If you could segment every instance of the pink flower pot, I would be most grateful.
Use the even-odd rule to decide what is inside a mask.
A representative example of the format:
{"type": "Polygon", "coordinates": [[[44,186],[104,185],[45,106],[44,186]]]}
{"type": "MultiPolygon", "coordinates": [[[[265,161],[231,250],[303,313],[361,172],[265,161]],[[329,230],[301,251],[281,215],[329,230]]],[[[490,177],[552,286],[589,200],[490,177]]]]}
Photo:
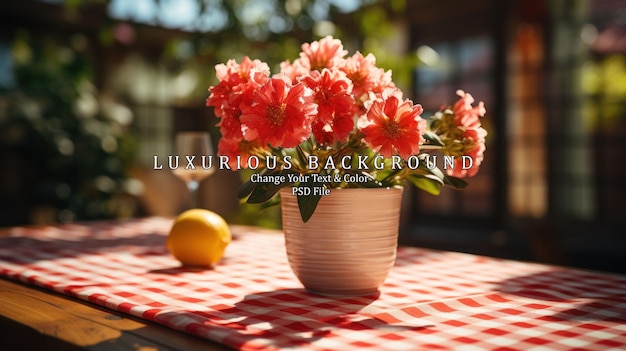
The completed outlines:
{"type": "Polygon", "coordinates": [[[281,189],[281,209],[287,256],[292,270],[307,290],[324,295],[353,296],[375,294],[386,278],[395,261],[396,256],[402,189],[396,188],[372,188],[332,189],[330,195],[322,196],[315,212],[306,224],[302,221],[297,202],[297,197],[291,193],[291,188],[281,189]]]}

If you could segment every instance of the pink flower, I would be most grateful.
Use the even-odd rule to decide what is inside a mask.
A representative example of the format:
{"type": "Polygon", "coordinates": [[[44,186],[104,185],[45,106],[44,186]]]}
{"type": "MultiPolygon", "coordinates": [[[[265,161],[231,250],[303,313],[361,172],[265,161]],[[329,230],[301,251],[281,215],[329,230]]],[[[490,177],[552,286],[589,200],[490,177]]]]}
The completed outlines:
{"type": "Polygon", "coordinates": [[[472,157],[472,165],[467,169],[463,169],[463,160],[459,157],[455,157],[454,166],[453,168],[447,168],[446,171],[447,175],[461,178],[466,177],[471,177],[477,174],[484,157],[484,152],[486,149],[485,142],[485,138],[487,134],[486,130],[482,128],[476,128],[467,130],[463,139],[463,143],[467,146],[464,155],[472,157]]]}
{"type": "Polygon", "coordinates": [[[276,76],[271,78],[262,86],[253,92],[252,103],[248,106],[243,106],[240,119],[243,135],[246,140],[264,145],[269,144],[275,147],[295,147],[311,135],[311,118],[315,114],[317,106],[313,101],[313,97],[303,84],[292,85],[285,76],[276,76]]]}
{"type": "Polygon", "coordinates": [[[296,59],[292,64],[288,60],[280,63],[280,73],[285,75],[290,78],[293,84],[295,84],[298,82],[299,78],[312,72],[309,66],[307,61],[306,66],[301,59],[296,59]]]}
{"type": "Polygon", "coordinates": [[[402,102],[400,93],[391,93],[389,88],[378,98],[370,100],[366,106],[369,107],[364,119],[360,120],[360,126],[364,135],[364,140],[374,151],[378,151],[382,156],[389,157],[393,155],[394,151],[404,159],[419,152],[419,147],[424,141],[422,135],[426,130],[426,121],[419,116],[423,111],[421,105],[415,105],[408,99],[402,102]]]}
{"type": "Polygon", "coordinates": [[[471,105],[475,101],[471,94],[466,93],[462,90],[457,90],[456,94],[462,97],[451,107],[457,124],[466,128],[475,128],[480,127],[481,123],[478,117],[482,117],[486,112],[483,102],[479,102],[478,106],[474,107],[471,105]]]}
{"type": "Polygon", "coordinates": [[[312,120],[312,130],[317,142],[321,144],[329,144],[335,141],[344,141],[353,129],[354,125],[355,102],[351,94],[352,84],[350,80],[348,80],[343,72],[336,70],[323,69],[321,73],[318,71],[312,71],[309,75],[305,76],[300,80],[303,85],[311,89],[313,93],[314,102],[318,105],[316,117],[312,120]]]}
{"type": "Polygon", "coordinates": [[[335,39],[330,36],[326,36],[326,37],[314,42],[301,44],[302,51],[300,55],[303,65],[307,66],[307,62],[309,70],[318,70],[320,71],[325,68],[331,68],[336,65],[338,60],[341,60],[348,52],[344,50],[342,42],[338,39],[335,39]]]}
{"type": "Polygon", "coordinates": [[[360,96],[368,93],[373,90],[376,84],[373,80],[373,78],[370,73],[376,69],[375,62],[375,58],[371,53],[365,57],[359,52],[357,52],[352,56],[347,58],[341,68],[352,82],[354,86],[354,90],[353,91],[355,96],[360,96]]]}
{"type": "Polygon", "coordinates": [[[459,89],[456,94],[461,97],[450,109],[451,113],[444,110],[439,128],[436,132],[441,135],[445,145],[443,149],[444,154],[454,156],[455,158],[455,166],[446,170],[447,175],[458,177],[470,177],[475,175],[478,171],[483,159],[483,155],[486,148],[485,143],[487,132],[481,125],[480,117],[484,116],[486,112],[483,102],[479,102],[478,106],[471,106],[475,101],[471,95],[459,89]],[[468,169],[462,169],[462,156],[472,156],[472,166],[468,169]]]}

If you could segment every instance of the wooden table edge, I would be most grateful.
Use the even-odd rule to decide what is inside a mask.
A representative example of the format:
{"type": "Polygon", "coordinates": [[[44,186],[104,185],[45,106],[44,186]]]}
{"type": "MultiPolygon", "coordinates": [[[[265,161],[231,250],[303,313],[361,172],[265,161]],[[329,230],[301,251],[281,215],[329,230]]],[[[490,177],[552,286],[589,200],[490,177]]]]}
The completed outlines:
{"type": "Polygon", "coordinates": [[[0,277],[0,337],[2,350],[186,350],[222,350],[232,350],[224,345],[188,334],[154,323],[48,290],[0,277]]]}

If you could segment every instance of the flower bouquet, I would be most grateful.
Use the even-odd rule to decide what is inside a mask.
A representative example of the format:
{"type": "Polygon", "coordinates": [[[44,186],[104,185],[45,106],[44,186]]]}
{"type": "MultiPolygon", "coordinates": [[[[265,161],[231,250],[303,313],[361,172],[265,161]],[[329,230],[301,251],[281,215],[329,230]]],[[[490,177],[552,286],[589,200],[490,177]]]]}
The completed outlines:
{"type": "Polygon", "coordinates": [[[280,64],[280,72],[272,75],[267,63],[245,57],[238,63],[234,59],[215,67],[219,83],[209,88],[210,95],[206,103],[214,108],[222,136],[217,146],[220,162],[235,170],[248,168],[255,171],[238,194],[249,203],[261,203],[271,200],[281,188],[292,186],[291,194],[296,197],[302,219],[305,223],[311,218],[321,198],[337,188],[379,188],[402,187],[406,182],[432,194],[439,194],[442,185],[461,189],[467,184],[462,178],[475,175],[483,159],[486,131],[481,126],[480,117],[486,113],[483,103],[473,106],[474,100],[471,95],[459,90],[460,99],[450,106],[445,106],[428,118],[422,117],[422,106],[404,97],[402,91],[395,86],[390,73],[376,66],[375,56],[356,52],[350,57],[340,41],[329,36],[313,42],[303,44],[300,56],[292,62],[286,61],[280,64]]]}

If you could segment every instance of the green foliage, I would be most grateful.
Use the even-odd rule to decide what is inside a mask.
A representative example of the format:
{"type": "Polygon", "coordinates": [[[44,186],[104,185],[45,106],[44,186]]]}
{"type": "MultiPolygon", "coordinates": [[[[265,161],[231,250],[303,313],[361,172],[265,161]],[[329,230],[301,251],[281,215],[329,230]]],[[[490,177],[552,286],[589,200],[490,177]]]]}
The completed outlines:
{"type": "Polygon", "coordinates": [[[107,107],[99,99],[97,90],[90,81],[92,74],[90,65],[80,52],[65,44],[47,37],[35,39],[28,36],[27,32],[21,32],[13,40],[14,86],[4,88],[0,93],[0,100],[5,108],[0,111],[0,152],[9,162],[14,179],[8,179],[1,184],[7,206],[0,220],[7,224],[29,222],[42,211],[47,213],[43,220],[65,221],[79,219],[109,218],[121,215],[123,210],[116,201],[123,192],[126,167],[132,158],[135,148],[134,141],[126,131],[125,126],[107,111],[107,107]],[[16,214],[18,209],[31,212],[25,217],[16,214]]]}

